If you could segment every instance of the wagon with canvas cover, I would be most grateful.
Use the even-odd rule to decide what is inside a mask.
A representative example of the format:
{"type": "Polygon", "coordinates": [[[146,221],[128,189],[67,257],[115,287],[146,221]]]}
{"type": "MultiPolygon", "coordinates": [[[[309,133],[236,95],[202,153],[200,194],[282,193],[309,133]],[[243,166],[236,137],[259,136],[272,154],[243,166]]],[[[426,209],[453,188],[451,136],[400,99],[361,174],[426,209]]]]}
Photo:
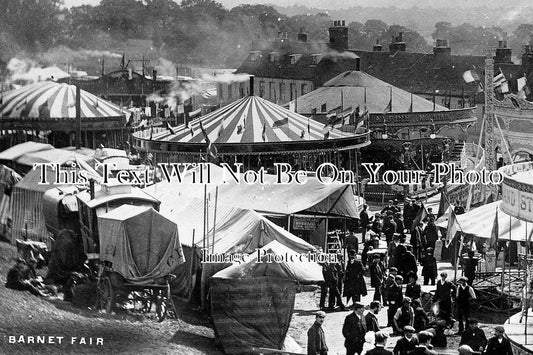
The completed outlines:
{"type": "Polygon", "coordinates": [[[98,217],[98,227],[100,246],[99,258],[101,263],[97,283],[99,306],[110,313],[117,302],[131,301],[141,303],[141,309],[149,311],[154,303],[158,319],[162,321],[170,310],[175,312],[170,293],[171,270],[185,261],[178,236],[177,225],[152,208],[144,206],[124,205],[98,217]]]}

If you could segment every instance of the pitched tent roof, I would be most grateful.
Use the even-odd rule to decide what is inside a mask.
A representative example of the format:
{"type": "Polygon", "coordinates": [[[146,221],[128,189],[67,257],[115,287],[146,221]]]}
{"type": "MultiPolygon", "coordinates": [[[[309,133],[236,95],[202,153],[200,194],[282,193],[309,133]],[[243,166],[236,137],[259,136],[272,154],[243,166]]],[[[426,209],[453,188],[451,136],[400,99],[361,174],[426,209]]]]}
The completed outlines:
{"type": "Polygon", "coordinates": [[[151,284],[161,282],[163,277],[167,276],[178,265],[185,262],[178,235],[178,229],[176,224],[150,207],[145,207],[129,205],[124,205],[99,217],[100,255],[100,260],[111,262],[114,270],[120,274],[130,282],[138,284],[151,284]]]}
{"type": "Polygon", "coordinates": [[[53,146],[49,144],[34,142],[31,141],[27,142],[21,143],[0,152],[0,160],[7,160],[14,161],[21,156],[27,153],[40,151],[45,150],[53,149],[53,146]]]}
{"type": "Polygon", "coordinates": [[[315,283],[323,281],[322,268],[319,264],[305,260],[293,262],[286,260],[287,255],[296,255],[297,253],[288,247],[275,240],[266,245],[253,255],[251,259],[243,263],[234,265],[220,271],[211,277],[213,278],[234,279],[252,278],[256,277],[265,276],[276,278],[287,279],[303,283],[315,283]],[[284,258],[281,262],[270,262],[266,259],[258,259],[258,253],[262,254],[266,253],[280,256],[284,258]]]}
{"type": "MultiPolygon", "coordinates": [[[[457,216],[457,220],[461,228],[459,230],[464,232],[481,238],[490,239],[497,209],[498,211],[498,222],[499,240],[525,241],[530,239],[533,232],[533,228],[527,228],[525,222],[508,215],[500,209],[501,201],[497,201],[479,207],[457,216]]],[[[448,226],[447,216],[449,216],[449,210],[445,216],[438,219],[442,221],[437,223],[437,226],[444,228],[448,226]]]]}
{"type": "MultiPolygon", "coordinates": [[[[205,139],[200,128],[201,121],[212,143],[266,143],[319,141],[324,140],[324,124],[318,122],[286,109],[269,101],[256,96],[247,96],[209,114],[196,119],[190,122],[190,129],[183,125],[174,128],[175,134],[165,131],[153,135],[153,140],[187,143],[203,143],[205,139]],[[263,129],[265,133],[265,140],[263,140],[263,129]]],[[[329,135],[329,140],[340,138],[354,137],[350,134],[332,128],[329,135]]]]}
{"type": "MultiPolygon", "coordinates": [[[[73,129],[76,122],[76,86],[49,81],[44,81],[24,86],[18,89],[5,92],[0,94],[0,123],[11,129],[35,129],[58,130],[73,129]]],[[[86,91],[81,90],[80,102],[82,129],[113,129],[125,127],[125,115],[119,107],[86,91]],[[105,121],[106,127],[102,126],[105,121]]]]}
{"type": "MultiPolygon", "coordinates": [[[[211,184],[207,184],[208,191],[213,196],[218,185],[218,203],[257,211],[264,214],[282,215],[298,213],[305,211],[318,214],[326,214],[357,218],[359,215],[358,204],[363,204],[353,194],[351,186],[337,182],[326,184],[320,183],[316,177],[308,176],[305,184],[292,183],[288,184],[275,184],[275,175],[265,174],[265,184],[245,184],[240,176],[240,183],[235,182],[225,168],[210,164],[209,168],[211,172],[211,184]]],[[[194,197],[203,196],[204,185],[196,182],[192,179],[198,179],[199,167],[185,172],[180,183],[175,177],[169,182],[165,181],[157,183],[144,190],[162,201],[163,206],[166,202],[170,207],[179,204],[179,197],[194,197]]],[[[202,165],[204,176],[207,175],[207,165],[202,165]]]]}
{"type": "MultiPolygon", "coordinates": [[[[370,113],[383,113],[391,100],[391,89],[392,91],[392,113],[408,112],[411,105],[411,99],[413,104],[412,112],[424,112],[433,111],[433,102],[427,100],[390,84],[364,72],[358,71],[348,71],[338,75],[325,83],[324,85],[309,93],[299,97],[294,101],[297,111],[303,114],[310,114],[314,108],[319,112],[322,105],[326,103],[326,110],[328,111],[342,105],[345,109],[351,106],[354,110],[358,105],[362,113],[366,107],[370,113]]],[[[436,104],[436,111],[448,111],[446,107],[436,104]]]]}

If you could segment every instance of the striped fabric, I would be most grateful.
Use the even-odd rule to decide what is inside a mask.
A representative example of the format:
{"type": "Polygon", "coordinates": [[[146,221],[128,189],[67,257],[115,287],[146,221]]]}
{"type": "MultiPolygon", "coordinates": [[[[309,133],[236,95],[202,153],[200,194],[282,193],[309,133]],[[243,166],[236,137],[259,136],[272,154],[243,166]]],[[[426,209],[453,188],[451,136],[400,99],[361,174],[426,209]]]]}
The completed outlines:
{"type": "MultiPolygon", "coordinates": [[[[0,120],[5,119],[24,118],[48,120],[62,120],[75,119],[76,115],[75,101],[76,91],[76,86],[63,83],[59,83],[48,81],[28,85],[15,90],[5,92],[0,94],[0,120]]],[[[100,98],[86,91],[81,90],[81,118],[98,118],[119,117],[125,115],[118,106],[100,98]]]]}
{"type": "Polygon", "coordinates": [[[353,137],[353,134],[339,131],[314,120],[303,116],[256,96],[247,96],[209,114],[190,121],[189,126],[183,125],[173,128],[174,135],[167,130],[153,134],[153,140],[188,143],[203,143],[205,138],[200,128],[201,121],[210,141],[214,143],[249,143],[280,142],[324,140],[325,134],[329,132],[329,139],[353,137]]]}

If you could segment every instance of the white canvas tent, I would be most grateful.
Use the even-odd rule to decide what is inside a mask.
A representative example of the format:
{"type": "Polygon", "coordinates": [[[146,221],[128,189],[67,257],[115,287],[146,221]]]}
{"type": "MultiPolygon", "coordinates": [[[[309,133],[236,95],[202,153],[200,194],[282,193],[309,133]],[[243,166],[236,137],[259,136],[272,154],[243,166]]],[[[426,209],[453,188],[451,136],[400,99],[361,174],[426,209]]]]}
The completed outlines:
{"type": "MultiPolygon", "coordinates": [[[[288,184],[275,184],[275,175],[265,174],[265,183],[245,184],[239,174],[240,183],[236,183],[226,170],[215,165],[209,164],[211,183],[207,183],[207,192],[213,200],[215,194],[215,190],[218,185],[218,203],[252,210],[269,215],[286,215],[304,212],[322,215],[328,214],[347,217],[358,218],[360,212],[358,207],[362,205],[364,201],[353,194],[351,185],[334,182],[330,184],[322,184],[316,177],[308,176],[305,184],[292,183],[288,184]]],[[[199,182],[199,168],[195,168],[184,173],[180,183],[174,176],[170,182],[164,181],[148,187],[144,190],[162,201],[163,205],[167,200],[171,205],[177,198],[186,197],[195,198],[204,196],[204,184],[199,182]]],[[[203,172],[204,180],[208,173],[206,168],[203,172]]]]}
{"type": "MultiPolygon", "coordinates": [[[[461,215],[457,215],[457,220],[460,226],[459,231],[481,238],[490,239],[493,227],[497,209],[498,211],[498,227],[500,240],[523,241],[530,239],[533,233],[533,224],[525,222],[510,216],[503,212],[499,207],[501,201],[497,201],[479,207],[461,215]]],[[[449,211],[442,217],[437,222],[437,227],[447,228],[448,223],[447,218],[449,211]]]]}

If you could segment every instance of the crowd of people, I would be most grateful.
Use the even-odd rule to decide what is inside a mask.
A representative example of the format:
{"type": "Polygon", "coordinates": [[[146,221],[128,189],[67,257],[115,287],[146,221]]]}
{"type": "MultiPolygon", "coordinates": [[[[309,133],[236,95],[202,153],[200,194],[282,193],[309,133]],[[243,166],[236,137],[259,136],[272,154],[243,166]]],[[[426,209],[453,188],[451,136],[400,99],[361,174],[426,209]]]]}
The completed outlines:
{"type": "Polygon", "coordinates": [[[470,317],[472,302],[477,297],[472,285],[475,275],[476,262],[473,251],[469,251],[467,260],[463,263],[463,275],[454,282],[449,281],[446,271],[438,275],[437,260],[433,254],[439,237],[435,221],[436,217],[429,207],[424,215],[420,211],[421,206],[409,199],[401,209],[397,201],[391,201],[380,213],[376,213],[373,219],[369,217],[368,206],[364,206],[360,216],[362,249],[359,253],[359,241],[352,231],[344,242],[347,260],[334,264],[322,264],[325,281],[321,288],[320,311],[316,313],[315,322],[308,332],[308,354],[327,354],[326,338],[321,326],[326,316],[325,311],[346,310],[351,300],[353,311],[346,317],[342,330],[345,341],[346,354],[403,355],[436,354],[431,347],[447,348],[447,335],[453,333],[454,324],[458,320],[458,329],[455,335],[461,335],[460,354],[512,355],[511,343],[503,336],[504,330],[500,325],[494,328],[495,338],[487,341],[484,333],[478,326],[478,321],[470,317]],[[382,332],[385,327],[392,327],[391,336],[400,336],[391,352],[384,348],[389,334],[382,332]],[[372,302],[365,307],[360,301],[368,292],[364,276],[369,276],[370,286],[374,292],[372,302]],[[387,307],[387,324],[379,324],[377,315],[383,307],[387,307]],[[434,286],[434,293],[424,292],[418,280],[419,266],[424,285],[434,286]],[[377,246],[380,241],[386,241],[386,250],[377,246]],[[329,292],[329,306],[325,307],[326,296],[329,292]]]}

